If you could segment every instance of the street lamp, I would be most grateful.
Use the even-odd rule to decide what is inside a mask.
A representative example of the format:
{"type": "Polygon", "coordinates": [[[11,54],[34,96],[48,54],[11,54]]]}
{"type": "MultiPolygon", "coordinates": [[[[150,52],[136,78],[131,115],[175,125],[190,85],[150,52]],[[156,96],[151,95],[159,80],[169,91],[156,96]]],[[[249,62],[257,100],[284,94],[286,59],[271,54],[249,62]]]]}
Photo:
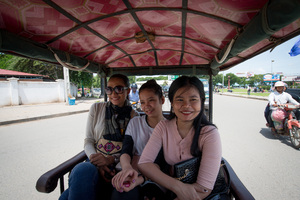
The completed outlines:
{"type": "Polygon", "coordinates": [[[224,73],[223,71],[222,84],[222,92],[223,94],[224,84],[224,73]]]}
{"type": "Polygon", "coordinates": [[[273,70],[272,67],[273,69],[273,64],[274,60],[271,60],[271,89],[272,91],[272,86],[273,74],[273,70]]]}

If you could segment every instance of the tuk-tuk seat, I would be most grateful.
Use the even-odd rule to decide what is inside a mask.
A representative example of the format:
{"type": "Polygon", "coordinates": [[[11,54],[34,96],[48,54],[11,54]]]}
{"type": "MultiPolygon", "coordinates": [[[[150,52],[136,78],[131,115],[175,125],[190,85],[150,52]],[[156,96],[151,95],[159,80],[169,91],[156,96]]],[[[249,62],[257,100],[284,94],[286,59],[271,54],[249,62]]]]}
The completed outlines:
{"type": "Polygon", "coordinates": [[[64,162],[56,167],[45,173],[39,178],[36,184],[36,189],[40,192],[46,193],[50,193],[56,189],[57,185],[59,179],[60,181],[60,186],[61,194],[64,190],[64,175],[65,175],[71,171],[77,164],[82,162],[86,160],[88,158],[87,157],[84,151],[82,151],[70,159],[64,162]]]}
{"type": "MultiPolygon", "coordinates": [[[[47,172],[41,176],[38,180],[36,184],[36,189],[40,192],[46,193],[50,193],[56,189],[57,185],[59,179],[60,181],[60,186],[61,194],[64,190],[64,175],[65,175],[71,171],[78,163],[85,161],[87,157],[84,151],[82,151],[70,159],[64,162],[55,168],[47,172]]],[[[225,162],[230,178],[230,193],[231,199],[233,198],[237,200],[254,200],[254,197],[252,195],[244,185],[234,171],[228,162],[223,158],[221,159],[225,162]]]]}

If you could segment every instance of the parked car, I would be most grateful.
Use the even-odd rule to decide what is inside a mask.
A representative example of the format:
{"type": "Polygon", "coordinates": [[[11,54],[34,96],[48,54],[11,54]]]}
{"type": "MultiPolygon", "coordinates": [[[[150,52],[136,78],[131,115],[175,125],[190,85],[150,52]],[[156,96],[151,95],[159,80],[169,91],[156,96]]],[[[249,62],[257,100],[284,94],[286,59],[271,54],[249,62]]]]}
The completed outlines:
{"type": "Polygon", "coordinates": [[[101,88],[93,88],[92,91],[93,95],[96,96],[100,96],[101,94],[101,88]]]}

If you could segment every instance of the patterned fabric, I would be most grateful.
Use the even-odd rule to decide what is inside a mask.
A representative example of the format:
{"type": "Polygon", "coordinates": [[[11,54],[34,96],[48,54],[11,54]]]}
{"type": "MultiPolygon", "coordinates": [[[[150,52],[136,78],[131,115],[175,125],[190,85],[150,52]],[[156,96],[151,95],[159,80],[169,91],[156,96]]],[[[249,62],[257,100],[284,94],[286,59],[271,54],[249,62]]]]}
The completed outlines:
{"type": "Polygon", "coordinates": [[[104,139],[102,138],[97,142],[96,147],[97,153],[100,152],[105,155],[110,155],[120,153],[122,149],[122,142],[118,142],[104,139]]]}
{"type": "Polygon", "coordinates": [[[105,117],[106,129],[105,133],[102,137],[108,140],[117,141],[123,142],[122,141],[124,137],[125,131],[125,130],[129,121],[131,117],[131,113],[132,109],[131,105],[127,99],[125,102],[125,106],[121,107],[116,106],[114,105],[110,102],[108,102],[106,109],[105,117]]]}

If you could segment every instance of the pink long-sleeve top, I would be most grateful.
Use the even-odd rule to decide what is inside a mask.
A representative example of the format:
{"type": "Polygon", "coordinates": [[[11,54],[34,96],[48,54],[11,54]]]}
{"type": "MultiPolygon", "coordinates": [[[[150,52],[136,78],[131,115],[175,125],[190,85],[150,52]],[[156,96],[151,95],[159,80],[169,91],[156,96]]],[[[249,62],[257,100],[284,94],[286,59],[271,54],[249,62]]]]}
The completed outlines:
{"type": "MultiPolygon", "coordinates": [[[[177,129],[176,120],[174,117],[174,119],[161,121],[155,128],[145,148],[144,149],[140,159],[139,164],[146,163],[153,163],[162,146],[163,146],[163,149],[166,162],[172,166],[177,163],[189,159],[193,157],[190,152],[190,149],[195,131],[193,127],[191,129],[185,138],[181,138],[181,137],[177,129]]],[[[202,153],[202,156],[199,170],[197,180],[196,182],[202,186],[212,190],[220,167],[220,163],[222,155],[222,150],[220,136],[218,131],[216,127],[212,126],[206,126],[202,128],[199,139],[198,144],[202,153]]]]}

